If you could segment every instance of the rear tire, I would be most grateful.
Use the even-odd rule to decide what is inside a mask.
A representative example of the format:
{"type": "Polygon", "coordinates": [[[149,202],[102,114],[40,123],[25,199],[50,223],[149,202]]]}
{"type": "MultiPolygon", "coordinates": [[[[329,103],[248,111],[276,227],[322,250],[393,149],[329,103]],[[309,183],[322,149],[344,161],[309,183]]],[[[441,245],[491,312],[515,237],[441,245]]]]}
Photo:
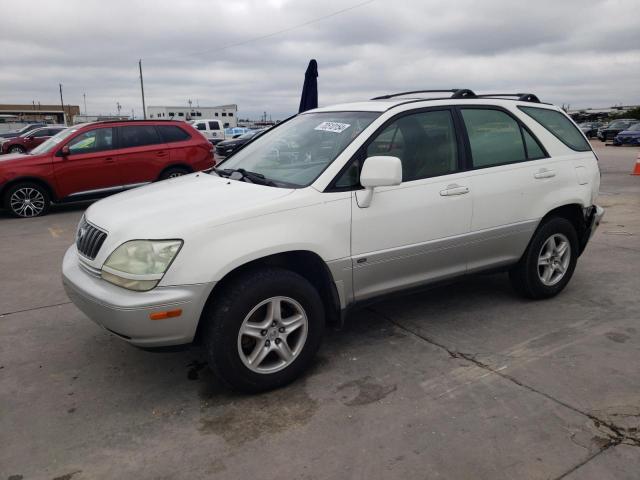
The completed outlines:
{"type": "Polygon", "coordinates": [[[205,310],[204,342],[210,366],[216,376],[233,389],[248,393],[256,393],[281,387],[293,381],[307,369],[321,344],[325,326],[324,308],[317,290],[303,277],[288,270],[277,268],[257,269],[240,275],[218,292],[205,310]]]}
{"type": "Polygon", "coordinates": [[[19,183],[9,188],[4,197],[4,206],[14,217],[27,218],[41,216],[46,214],[50,207],[50,195],[46,188],[36,183],[19,183]]]}
{"type": "Polygon", "coordinates": [[[527,249],[518,264],[509,271],[509,277],[514,288],[519,294],[532,299],[540,299],[553,297],[563,290],[572,277],[577,261],[579,245],[576,231],[573,225],[569,220],[559,217],[552,217],[544,222],[535,233],[527,249]]]}
{"type": "Polygon", "coordinates": [[[159,179],[161,180],[165,180],[171,178],[176,178],[187,174],[191,172],[183,168],[177,167],[173,167],[166,170],[161,174],[159,179]]]}

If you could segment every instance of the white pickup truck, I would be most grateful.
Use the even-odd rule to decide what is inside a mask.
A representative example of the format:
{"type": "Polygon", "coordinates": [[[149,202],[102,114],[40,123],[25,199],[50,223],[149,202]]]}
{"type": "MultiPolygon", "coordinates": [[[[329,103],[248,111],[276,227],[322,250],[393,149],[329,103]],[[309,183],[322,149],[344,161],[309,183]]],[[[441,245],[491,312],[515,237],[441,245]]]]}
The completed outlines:
{"type": "Polygon", "coordinates": [[[199,119],[190,122],[195,128],[215,145],[225,139],[224,125],[220,120],[214,119],[199,119]]]}

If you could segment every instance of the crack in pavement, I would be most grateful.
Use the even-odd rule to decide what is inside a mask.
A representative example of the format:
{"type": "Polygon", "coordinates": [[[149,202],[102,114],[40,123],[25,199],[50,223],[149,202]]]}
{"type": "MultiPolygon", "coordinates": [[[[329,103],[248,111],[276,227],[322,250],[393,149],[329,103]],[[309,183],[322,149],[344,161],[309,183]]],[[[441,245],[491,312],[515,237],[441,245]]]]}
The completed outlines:
{"type": "Polygon", "coordinates": [[[425,335],[416,332],[408,328],[389,317],[385,314],[371,308],[366,309],[379,316],[396,327],[422,340],[447,352],[451,358],[465,360],[520,387],[543,397],[590,419],[598,430],[605,435],[608,441],[595,452],[579,463],[553,480],[561,480],[610,448],[622,444],[640,447],[640,433],[637,428],[628,428],[622,427],[610,421],[605,420],[558,399],[549,394],[535,388],[522,382],[516,378],[476,359],[476,355],[454,350],[439,342],[425,335]]]}
{"type": "Polygon", "coordinates": [[[44,309],[59,306],[66,305],[71,303],[73,302],[68,301],[60,303],[54,304],[35,307],[19,310],[1,313],[0,314],[0,318],[11,315],[15,314],[28,312],[36,310],[44,309]]]}

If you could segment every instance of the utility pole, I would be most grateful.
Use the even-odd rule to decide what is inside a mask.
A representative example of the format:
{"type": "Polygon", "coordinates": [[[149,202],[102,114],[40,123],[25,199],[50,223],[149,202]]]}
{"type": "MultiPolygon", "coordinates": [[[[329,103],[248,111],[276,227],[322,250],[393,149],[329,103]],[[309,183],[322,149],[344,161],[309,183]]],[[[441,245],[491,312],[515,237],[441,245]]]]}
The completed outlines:
{"type": "Polygon", "coordinates": [[[62,85],[60,82],[59,87],[60,95],[61,105],[63,113],[63,121],[64,125],[67,125],[65,111],[64,103],[63,100],[62,85]]]}
{"type": "Polygon", "coordinates": [[[119,117],[120,115],[121,111],[121,107],[122,108],[120,103],[118,102],[116,102],[118,114],[119,117]]]}
{"type": "Polygon", "coordinates": [[[84,110],[84,114],[86,118],[87,115],[86,98],[86,93],[83,93],[84,110]]]}
{"type": "Polygon", "coordinates": [[[146,113],[145,98],[144,93],[143,76],[142,71],[141,60],[140,58],[139,63],[140,80],[141,88],[142,101],[143,113],[143,119],[147,120],[146,119],[146,113]]]}

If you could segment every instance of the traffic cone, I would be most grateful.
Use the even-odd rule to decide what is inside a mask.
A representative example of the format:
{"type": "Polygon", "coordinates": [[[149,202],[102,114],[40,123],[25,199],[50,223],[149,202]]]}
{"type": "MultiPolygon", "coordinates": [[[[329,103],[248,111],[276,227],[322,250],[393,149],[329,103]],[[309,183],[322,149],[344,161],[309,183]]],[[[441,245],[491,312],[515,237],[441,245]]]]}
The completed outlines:
{"type": "Polygon", "coordinates": [[[638,154],[635,164],[634,169],[631,174],[632,175],[640,175],[640,154],[638,154]]]}

